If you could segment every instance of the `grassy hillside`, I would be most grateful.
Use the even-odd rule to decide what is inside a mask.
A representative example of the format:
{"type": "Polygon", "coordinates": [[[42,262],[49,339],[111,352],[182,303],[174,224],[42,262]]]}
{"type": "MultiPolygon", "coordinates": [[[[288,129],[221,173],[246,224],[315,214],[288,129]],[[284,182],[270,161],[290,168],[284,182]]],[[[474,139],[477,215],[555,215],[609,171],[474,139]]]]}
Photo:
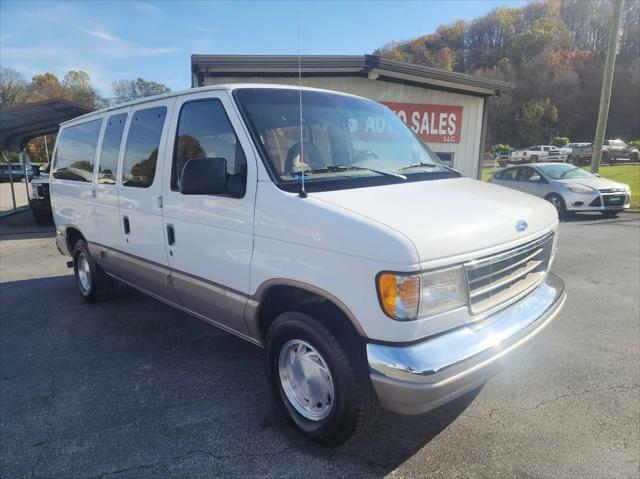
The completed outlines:
{"type": "MultiPolygon", "coordinates": [[[[514,83],[515,91],[491,99],[489,106],[487,144],[505,143],[517,147],[547,143],[557,136],[568,137],[572,141],[592,141],[595,131],[603,69],[612,13],[612,0],[543,0],[511,8],[497,8],[488,14],[469,22],[459,21],[449,25],[441,25],[436,31],[411,40],[391,43],[373,52],[382,56],[457,72],[494,78],[514,83]]],[[[640,1],[627,0],[624,5],[621,41],[617,59],[606,138],[637,139],[640,123],[638,108],[640,101],[640,25],[640,1]]]]}

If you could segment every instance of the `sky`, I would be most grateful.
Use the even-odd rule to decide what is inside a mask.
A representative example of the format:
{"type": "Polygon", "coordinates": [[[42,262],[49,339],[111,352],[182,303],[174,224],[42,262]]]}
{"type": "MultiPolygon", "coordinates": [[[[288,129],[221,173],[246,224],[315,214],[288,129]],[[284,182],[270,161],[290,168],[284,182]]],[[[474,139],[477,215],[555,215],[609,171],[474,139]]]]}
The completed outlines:
{"type": "Polygon", "coordinates": [[[460,19],[469,20],[487,13],[497,6],[522,6],[527,0],[442,0],[420,1],[291,1],[287,2],[139,1],[26,1],[0,0],[0,65],[19,71],[29,80],[34,74],[51,72],[62,78],[69,69],[81,69],[89,74],[93,84],[103,96],[110,97],[110,84],[115,79],[134,79],[138,77],[163,83],[175,91],[190,88],[190,54],[298,54],[296,14],[299,10],[302,35],[301,48],[303,54],[366,54],[391,41],[407,39],[434,32],[438,25],[452,23],[460,19]]]}

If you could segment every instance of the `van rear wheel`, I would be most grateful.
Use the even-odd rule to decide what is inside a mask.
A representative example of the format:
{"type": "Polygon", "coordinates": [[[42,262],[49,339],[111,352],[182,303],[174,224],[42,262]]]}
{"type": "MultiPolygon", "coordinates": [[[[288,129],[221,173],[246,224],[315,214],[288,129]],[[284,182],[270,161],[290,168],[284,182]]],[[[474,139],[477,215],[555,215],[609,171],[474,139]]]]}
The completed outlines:
{"type": "Polygon", "coordinates": [[[73,262],[74,276],[79,290],[84,299],[90,302],[101,302],[115,297],[117,289],[117,284],[116,280],[106,274],[103,269],[99,266],[91,256],[87,245],[84,240],[78,240],[75,244],[73,250],[73,262]]]}
{"type": "Polygon", "coordinates": [[[353,348],[349,348],[319,321],[310,315],[299,312],[287,312],[280,315],[269,328],[266,339],[266,362],[267,374],[273,395],[279,407],[293,426],[309,439],[327,446],[337,446],[345,443],[368,428],[374,421],[380,409],[379,400],[370,381],[366,361],[358,357],[353,348]]]}

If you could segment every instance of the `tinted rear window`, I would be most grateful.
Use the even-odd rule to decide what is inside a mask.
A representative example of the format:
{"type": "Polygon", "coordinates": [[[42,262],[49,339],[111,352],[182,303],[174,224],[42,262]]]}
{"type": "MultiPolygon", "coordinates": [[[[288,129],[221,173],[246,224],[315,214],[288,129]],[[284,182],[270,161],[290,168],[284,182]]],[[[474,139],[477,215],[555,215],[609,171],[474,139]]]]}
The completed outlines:
{"type": "Polygon", "coordinates": [[[155,176],[156,166],[162,132],[167,110],[165,106],[136,111],[131,121],[124,154],[122,180],[124,186],[145,188],[151,186],[155,176]]]}
{"type": "Polygon", "coordinates": [[[127,117],[127,113],[115,114],[109,118],[105,131],[100,154],[98,174],[98,182],[101,184],[115,184],[116,180],[117,168],[121,142],[127,117]]]}
{"type": "Polygon", "coordinates": [[[102,118],[93,121],[65,128],[61,132],[59,136],[57,150],[54,164],[53,177],[59,179],[88,182],[92,181],[96,149],[102,122],[102,118]]]}

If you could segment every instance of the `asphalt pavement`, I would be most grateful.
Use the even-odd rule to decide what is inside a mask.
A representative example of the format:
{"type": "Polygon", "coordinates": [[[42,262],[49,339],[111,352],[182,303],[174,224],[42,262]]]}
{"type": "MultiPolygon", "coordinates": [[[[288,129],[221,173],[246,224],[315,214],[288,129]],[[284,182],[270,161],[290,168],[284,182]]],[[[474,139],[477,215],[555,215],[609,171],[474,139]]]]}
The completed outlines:
{"type": "Polygon", "coordinates": [[[581,217],[561,224],[559,250],[553,270],[567,282],[568,298],[563,312],[540,336],[528,353],[479,391],[422,416],[406,417],[384,412],[368,435],[343,447],[329,450],[307,442],[287,425],[272,400],[265,380],[262,350],[137,292],[125,291],[119,299],[93,306],[82,301],[63,257],[56,251],[52,230],[33,226],[29,212],[0,220],[0,475],[4,478],[304,477],[309,478],[356,477],[494,477],[639,478],[640,456],[640,214],[623,214],[619,218],[581,217]]]}

